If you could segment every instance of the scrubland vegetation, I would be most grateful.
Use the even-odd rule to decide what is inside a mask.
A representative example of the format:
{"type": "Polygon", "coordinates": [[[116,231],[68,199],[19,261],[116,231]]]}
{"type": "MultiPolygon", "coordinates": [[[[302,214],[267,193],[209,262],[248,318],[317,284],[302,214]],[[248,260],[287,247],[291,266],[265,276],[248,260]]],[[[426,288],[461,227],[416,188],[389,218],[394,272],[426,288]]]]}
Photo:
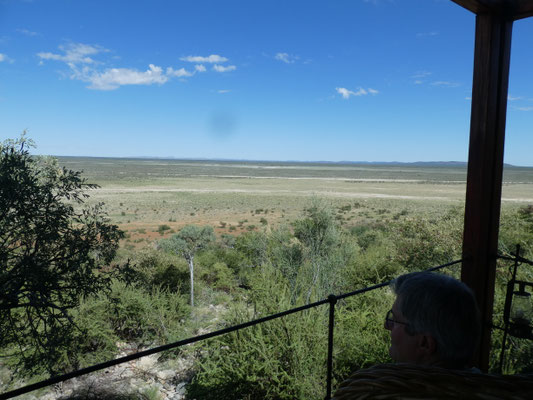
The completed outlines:
{"type": "MultiPolygon", "coordinates": [[[[81,294],[78,305],[69,310],[70,329],[76,339],[57,347],[53,365],[38,361],[29,366],[23,363],[15,342],[4,342],[0,362],[2,390],[45,377],[49,373],[58,374],[116,357],[125,346],[136,350],[170,342],[282,311],[327,297],[382,282],[406,272],[420,270],[460,258],[463,226],[464,168],[354,168],[316,165],[280,168],[254,168],[254,177],[239,176],[250,173],[250,165],[220,167],[191,162],[168,166],[165,160],[143,169],[132,161],[125,170],[123,160],[101,166],[82,159],[61,159],[70,168],[83,167],[89,179],[103,186],[90,192],[88,202],[105,201],[112,222],[125,232],[113,262],[97,273],[111,272],[112,265],[123,266],[120,274],[108,275],[108,284],[100,290],[81,294]]],[[[323,399],[325,392],[328,311],[325,305],[163,354],[161,360],[189,357],[194,360],[186,396],[191,399],[323,399]]],[[[334,356],[334,378],[337,383],[353,370],[388,361],[388,332],[383,329],[383,319],[394,297],[386,287],[337,303],[334,356]]],[[[503,202],[499,251],[509,254],[519,242],[525,257],[533,259],[532,171],[512,171],[503,195],[516,200],[503,202]]],[[[506,353],[506,373],[533,371],[533,348],[530,343],[514,340],[506,353]]],[[[510,276],[507,263],[498,268],[494,324],[501,323],[505,285],[510,276]]],[[[494,330],[493,369],[498,362],[501,333],[494,330]]],[[[523,267],[520,273],[533,280],[531,268],[523,267]]],[[[458,266],[444,272],[458,276],[458,266]]]]}

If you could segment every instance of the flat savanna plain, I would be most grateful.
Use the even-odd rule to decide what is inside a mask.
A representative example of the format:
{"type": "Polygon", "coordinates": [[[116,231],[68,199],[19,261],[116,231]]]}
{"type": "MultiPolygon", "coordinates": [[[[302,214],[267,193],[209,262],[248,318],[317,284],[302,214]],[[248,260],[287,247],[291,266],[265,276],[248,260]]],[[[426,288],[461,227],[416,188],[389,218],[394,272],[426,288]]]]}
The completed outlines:
{"type": "MultiPolygon", "coordinates": [[[[81,171],[90,183],[97,183],[101,188],[90,191],[89,203],[104,202],[112,222],[118,224],[127,234],[127,245],[137,247],[170,234],[187,224],[207,224],[213,226],[217,232],[237,234],[241,232],[272,227],[292,221],[300,216],[313,197],[325,198],[334,208],[340,223],[348,227],[374,220],[378,217],[384,222],[399,215],[416,214],[433,215],[441,213],[452,207],[463,208],[466,188],[466,165],[450,163],[396,164],[300,163],[284,162],[208,161],[157,159],[58,157],[60,164],[70,169],[81,171]]],[[[533,204],[533,168],[505,166],[502,205],[503,210],[533,204]]]]}

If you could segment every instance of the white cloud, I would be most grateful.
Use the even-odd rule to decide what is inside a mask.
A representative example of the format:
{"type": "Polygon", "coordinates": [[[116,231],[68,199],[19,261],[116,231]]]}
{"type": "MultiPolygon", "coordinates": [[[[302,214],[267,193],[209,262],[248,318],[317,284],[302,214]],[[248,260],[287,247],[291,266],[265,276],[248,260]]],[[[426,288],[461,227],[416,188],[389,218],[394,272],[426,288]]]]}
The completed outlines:
{"type": "Polygon", "coordinates": [[[217,72],[227,72],[232,71],[236,69],[236,66],[232,65],[227,66],[227,67],[216,64],[213,66],[213,70],[214,70],[217,72]]]}
{"type": "Polygon", "coordinates": [[[166,70],[166,74],[167,76],[182,77],[189,77],[194,75],[194,73],[188,71],[183,68],[177,69],[179,70],[174,70],[172,67],[168,67],[166,70]]]}
{"type": "Polygon", "coordinates": [[[336,90],[344,99],[348,99],[351,95],[355,95],[355,93],[354,92],[349,90],[345,88],[336,88],[336,90]]]}
{"type": "MultiPolygon", "coordinates": [[[[94,58],[95,55],[110,51],[100,46],[77,43],[72,43],[64,46],[59,46],[60,52],[56,53],[48,52],[41,52],[36,55],[40,58],[39,64],[43,65],[45,60],[51,60],[65,63],[71,72],[59,71],[63,76],[67,76],[71,79],[89,83],[88,88],[99,90],[113,90],[126,85],[143,85],[164,84],[173,78],[182,78],[191,77],[198,72],[204,72],[208,69],[202,64],[195,65],[193,71],[182,68],[175,69],[171,67],[164,68],[150,63],[148,69],[144,71],[133,68],[104,68],[104,63],[94,58]]],[[[199,57],[193,56],[185,57],[186,61],[195,62],[200,61],[210,63],[227,61],[227,59],[218,55],[211,55],[207,57],[199,57]]],[[[235,70],[236,66],[214,64],[213,70],[217,72],[226,72],[235,70]]],[[[9,60],[6,55],[0,54],[0,62],[9,60]]]]}
{"type": "Polygon", "coordinates": [[[27,36],[33,37],[35,36],[39,36],[40,34],[36,32],[30,31],[26,29],[17,29],[17,32],[21,33],[27,36]]]}
{"type": "Polygon", "coordinates": [[[428,71],[417,71],[413,76],[412,74],[412,78],[417,79],[425,78],[431,75],[432,73],[428,71]]]}
{"type": "Polygon", "coordinates": [[[231,91],[229,90],[218,90],[217,93],[221,94],[228,93],[231,91]]]}
{"type": "Polygon", "coordinates": [[[516,107],[517,110],[524,111],[533,111],[533,106],[529,106],[525,107],[516,107]]]}
{"type": "Polygon", "coordinates": [[[523,97],[514,97],[510,95],[508,95],[508,101],[514,101],[523,99],[523,97]]]}
{"type": "Polygon", "coordinates": [[[431,83],[431,85],[435,86],[448,87],[458,87],[459,85],[459,83],[448,81],[436,81],[431,83]]]}
{"type": "Polygon", "coordinates": [[[141,85],[162,84],[168,81],[169,78],[163,73],[163,69],[150,63],[148,71],[139,71],[134,69],[124,68],[111,68],[101,72],[96,71],[86,66],[81,69],[83,70],[78,70],[75,65],[71,65],[73,72],[70,78],[81,80],[91,84],[87,88],[99,90],[113,90],[124,85],[141,85]]]}
{"type": "Polygon", "coordinates": [[[12,59],[5,54],[0,53],[0,62],[6,62],[13,63],[13,59],[12,59]]]}
{"type": "Polygon", "coordinates": [[[180,60],[189,62],[198,63],[223,63],[229,60],[225,57],[213,54],[206,57],[200,56],[188,56],[180,58],[180,60]]]}
{"type": "Polygon", "coordinates": [[[72,43],[66,46],[61,45],[59,48],[65,54],[56,54],[49,52],[41,52],[36,55],[43,60],[53,60],[62,61],[67,63],[80,64],[78,63],[86,64],[90,64],[95,62],[92,58],[88,56],[97,54],[103,52],[108,52],[108,50],[102,47],[78,43],[72,43]]]}
{"type": "Polygon", "coordinates": [[[362,88],[359,88],[355,91],[350,90],[346,88],[341,87],[337,87],[336,90],[344,99],[348,99],[352,96],[360,96],[369,95],[367,94],[375,95],[379,93],[379,91],[371,88],[366,89],[362,88]]]}
{"type": "Polygon", "coordinates": [[[277,60],[284,62],[288,64],[289,64],[293,63],[299,59],[299,57],[297,56],[290,55],[287,53],[277,53],[274,58],[277,60]]]}

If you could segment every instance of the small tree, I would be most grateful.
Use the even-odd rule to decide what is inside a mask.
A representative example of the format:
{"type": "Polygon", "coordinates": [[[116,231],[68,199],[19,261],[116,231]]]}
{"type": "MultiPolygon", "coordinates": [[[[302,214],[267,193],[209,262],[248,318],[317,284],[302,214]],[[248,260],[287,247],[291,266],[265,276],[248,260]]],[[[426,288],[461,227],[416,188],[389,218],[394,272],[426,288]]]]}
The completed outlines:
{"type": "Polygon", "coordinates": [[[308,284],[307,294],[306,298],[308,303],[310,302],[312,291],[315,290],[320,294],[326,294],[333,285],[333,271],[327,270],[328,263],[332,256],[334,251],[340,242],[340,232],[330,205],[319,199],[314,198],[311,203],[310,207],[305,210],[304,218],[297,220],[293,223],[294,231],[294,235],[300,242],[303,246],[304,256],[311,266],[311,280],[308,284]]]}
{"type": "Polygon", "coordinates": [[[159,243],[162,248],[167,251],[173,252],[184,257],[188,263],[190,274],[190,303],[193,308],[194,304],[194,257],[197,252],[216,240],[213,228],[210,226],[205,226],[187,225],[179,231],[179,232],[168,239],[161,240],[159,243]]]}
{"type": "Polygon", "coordinates": [[[81,297],[89,295],[108,287],[111,278],[101,270],[112,261],[123,233],[114,225],[110,225],[100,203],[92,207],[83,206],[84,199],[89,196],[84,192],[97,186],[89,184],[76,172],[58,167],[57,160],[51,158],[31,157],[27,149],[34,144],[23,135],[19,140],[8,140],[0,145],[0,346],[9,357],[19,359],[16,365],[30,372],[44,367],[52,374],[56,373],[66,349],[72,344],[75,329],[68,312],[78,305],[81,297]]]}

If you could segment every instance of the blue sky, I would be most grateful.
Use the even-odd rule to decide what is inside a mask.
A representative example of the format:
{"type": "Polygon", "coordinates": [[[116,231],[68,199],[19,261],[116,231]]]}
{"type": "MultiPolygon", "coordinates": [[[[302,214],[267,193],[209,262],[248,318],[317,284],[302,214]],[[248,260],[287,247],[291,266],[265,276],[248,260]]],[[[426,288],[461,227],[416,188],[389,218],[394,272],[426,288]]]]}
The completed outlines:
{"type": "MultiPolygon", "coordinates": [[[[141,156],[270,160],[433,161],[467,161],[475,19],[474,15],[448,0],[245,0],[144,1],[0,0],[0,139],[17,137],[24,128],[38,144],[37,153],[59,155],[117,156],[141,156]]],[[[505,162],[518,165],[533,165],[533,18],[514,23],[505,162]]]]}

